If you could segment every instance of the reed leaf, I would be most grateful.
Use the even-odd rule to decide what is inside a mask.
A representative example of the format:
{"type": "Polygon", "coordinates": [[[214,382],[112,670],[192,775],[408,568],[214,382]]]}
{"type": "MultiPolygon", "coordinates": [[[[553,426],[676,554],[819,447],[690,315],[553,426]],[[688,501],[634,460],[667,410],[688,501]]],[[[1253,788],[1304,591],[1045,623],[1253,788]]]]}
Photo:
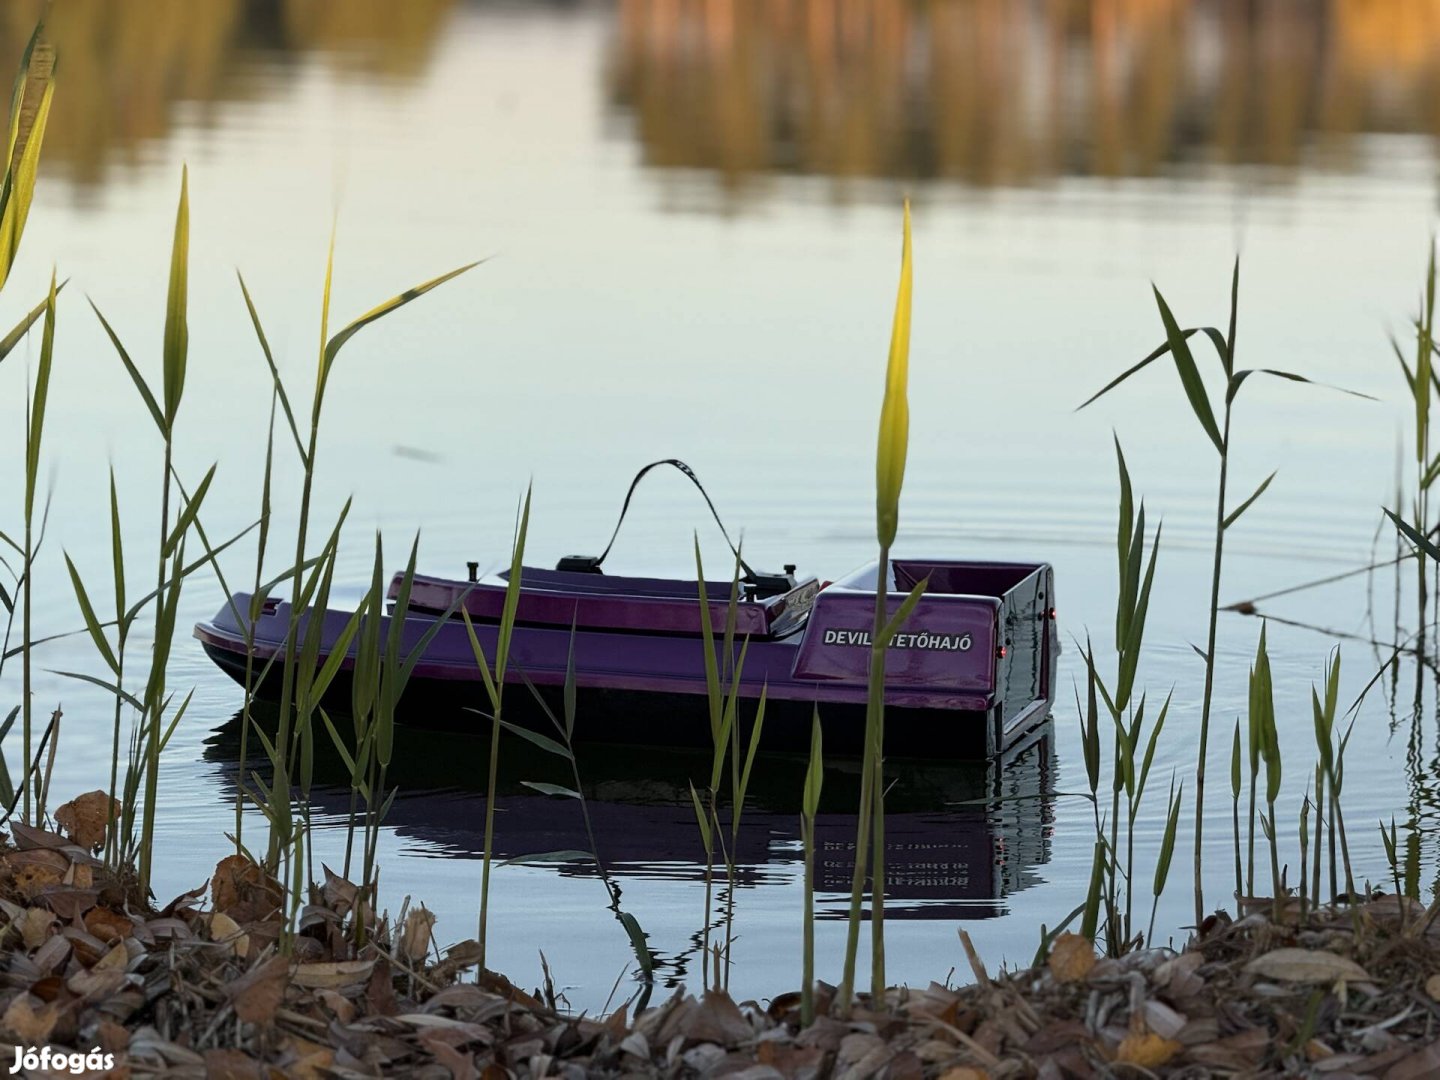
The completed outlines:
{"type": "Polygon", "coordinates": [[[256,308],[242,275],[237,269],[237,278],[255,332],[271,374],[273,387],[287,421],[302,467],[308,468],[309,462],[308,455],[300,435],[294,413],[256,308]]]}
{"type": "MultiPolygon", "coordinates": [[[[1152,363],[1171,352],[1171,345],[1168,340],[1147,355],[1139,362],[1118,375],[1074,410],[1081,411],[1120,385],[1152,363]]],[[[1181,332],[1183,338],[1187,340],[1200,330],[1197,328],[1187,328],[1181,332]]]]}
{"type": "Polygon", "coordinates": [[[880,640],[886,643],[887,649],[895,636],[905,625],[928,587],[929,577],[916,583],[902,601],[900,605],[883,626],[880,640]]]}
{"type": "Polygon", "coordinates": [[[127,372],[146,406],[162,437],[168,437],[169,426],[166,418],[149,387],[109,322],[100,311],[92,299],[86,298],[110,340],[127,372]]]}
{"type": "MultiPolygon", "coordinates": [[[[520,515],[512,556],[509,576],[498,630],[495,680],[497,687],[503,687],[522,582],[522,563],[526,542],[531,504],[532,487],[527,486],[523,509],[520,515]]],[[[457,270],[443,278],[436,280],[435,285],[463,271],[457,270]]]]}
{"type": "MultiPolygon", "coordinates": [[[[478,265],[485,260],[476,260],[412,287],[374,307],[348,324],[325,343],[322,351],[315,402],[315,417],[318,421],[320,403],[331,371],[341,349],[352,337],[365,327],[478,265]]],[[[332,235],[329,259],[327,265],[324,302],[325,322],[328,323],[329,300],[333,273],[333,252],[334,244],[332,235]]],[[[326,330],[322,324],[322,335],[326,330]]]]}
{"type": "Polygon", "coordinates": [[[126,591],[124,551],[117,489],[113,465],[109,474],[109,490],[111,537],[112,570],[115,608],[118,617],[126,608],[126,591]]]}
{"type": "Polygon", "coordinates": [[[1134,514],[1132,484],[1119,439],[1115,434],[1114,439],[1120,482],[1120,500],[1117,531],[1117,543],[1119,595],[1116,606],[1116,626],[1115,645],[1117,652],[1123,649],[1128,636],[1128,622],[1133,606],[1133,599],[1129,594],[1129,578],[1127,570],[1129,564],[1134,525],[1134,514]]]}
{"type": "Polygon", "coordinates": [[[1086,675],[1087,695],[1082,726],[1082,751],[1089,788],[1093,800],[1098,795],[1101,745],[1100,747],[1098,702],[1096,689],[1099,678],[1094,661],[1093,649],[1088,635],[1084,652],[1087,668],[1086,675]]]}
{"type": "Polygon", "coordinates": [[[144,712],[145,706],[137,699],[116,684],[88,674],[52,669],[50,673],[66,678],[72,679],[90,684],[105,690],[118,698],[139,712],[144,712]]]}
{"type": "Polygon", "coordinates": [[[1233,525],[1247,509],[1259,499],[1269,486],[1277,474],[1278,470],[1272,472],[1241,505],[1225,517],[1222,523],[1222,529],[1227,529],[1233,525]]]}
{"type": "MultiPolygon", "coordinates": [[[[46,311],[50,303],[48,296],[28,312],[4,338],[0,340],[0,362],[4,359],[18,344],[46,311]]],[[[57,296],[67,282],[62,282],[56,289],[57,296]]]]}
{"type": "Polygon", "coordinates": [[[1239,800],[1242,788],[1242,775],[1241,764],[1242,758],[1241,745],[1240,722],[1238,716],[1234,727],[1230,773],[1232,798],[1239,800]]]}
{"type": "Polygon", "coordinates": [[[368,799],[368,793],[364,788],[363,777],[357,765],[356,757],[351,753],[345,739],[341,735],[327,712],[322,706],[317,709],[322,722],[331,738],[333,746],[345,767],[347,773],[362,795],[368,799]]]}
{"type": "Polygon", "coordinates": [[[460,614],[465,625],[474,657],[482,678],[482,681],[493,710],[499,698],[498,691],[490,670],[490,665],[476,634],[468,610],[462,606],[460,614]]]}
{"type": "Polygon", "coordinates": [[[385,594],[383,540],[377,529],[374,545],[375,549],[370,587],[365,600],[367,614],[358,636],[352,688],[352,719],[357,726],[357,736],[361,734],[358,725],[367,725],[376,703],[380,673],[380,642],[383,619],[383,598],[385,594]]]}
{"type": "Polygon", "coordinates": [[[164,413],[167,431],[172,431],[184,389],[188,352],[188,324],[187,320],[189,231],[188,166],[182,166],[182,182],[174,230],[162,348],[164,413]]]}
{"type": "Polygon", "coordinates": [[[723,711],[723,700],[719,670],[715,653],[714,634],[711,618],[710,607],[697,531],[694,535],[694,548],[697,577],[697,584],[701,613],[700,621],[710,729],[713,747],[718,747],[723,711]]]}
{"type": "Polygon", "coordinates": [[[1382,508],[1384,512],[1392,521],[1398,530],[1424,555],[1430,559],[1440,561],[1440,548],[1433,543],[1420,531],[1405,521],[1392,511],[1386,508],[1382,508]]]}
{"type": "Polygon", "coordinates": [[[547,782],[521,781],[521,785],[546,795],[553,796],[560,796],[578,800],[582,798],[581,793],[572,788],[547,782]]]}
{"type": "MultiPolygon", "coordinates": [[[[1138,590],[1134,610],[1128,621],[1128,634],[1124,649],[1121,651],[1114,704],[1115,711],[1123,711],[1128,704],[1137,672],[1163,526],[1163,522],[1157,529],[1151,547],[1144,579],[1138,590]]],[[[1137,539],[1132,548],[1138,557],[1143,545],[1144,510],[1142,505],[1137,521],[1137,539]]]]}
{"type": "Polygon", "coordinates": [[[817,706],[813,711],[810,751],[802,794],[802,812],[809,818],[813,819],[817,814],[823,786],[823,733],[817,706]]]}
{"type": "Polygon", "coordinates": [[[907,394],[913,269],[912,264],[910,207],[907,199],[904,208],[901,272],[896,302],[880,423],[877,452],[877,535],[882,549],[893,545],[898,526],[899,503],[907,457],[909,418],[907,394]]]}
{"type": "Polygon", "coordinates": [[[1137,801],[1143,796],[1149,773],[1157,746],[1159,737],[1164,728],[1173,696],[1173,690],[1167,696],[1148,739],[1140,772],[1136,795],[1137,801]]]}
{"type": "Polygon", "coordinates": [[[501,727],[522,738],[543,751],[568,760],[573,760],[573,754],[569,748],[533,729],[501,719],[499,722],[501,727]]]}
{"type": "Polygon", "coordinates": [[[44,40],[42,23],[37,25],[26,48],[12,99],[5,179],[0,196],[0,288],[5,283],[14,264],[32,201],[38,170],[38,166],[54,92],[54,75],[57,63],[55,48],[44,40]]]}
{"type": "Polygon", "coordinates": [[[26,453],[25,516],[27,521],[32,517],[38,476],[38,468],[53,360],[55,324],[56,279],[53,272],[45,308],[41,350],[33,388],[27,428],[26,453]]]}
{"type": "Polygon", "coordinates": [[[65,553],[64,558],[85,626],[97,650],[113,673],[119,674],[120,663],[101,627],[83,582],[68,553],[65,553]]]}
{"type": "Polygon", "coordinates": [[[1157,898],[1163,893],[1173,855],[1178,827],[1178,818],[1183,798],[1184,783],[1181,781],[1177,792],[1173,776],[1165,828],[1153,880],[1153,892],[1157,898]]]}
{"type": "Polygon", "coordinates": [[[1224,446],[1214,413],[1186,337],[1180,329],[1167,303],[1157,287],[1152,287],[1166,333],[1167,341],[1185,392],[1197,419],[1219,453],[1224,454],[1224,446]]]}
{"type": "Polygon", "coordinates": [[[215,474],[216,466],[212,465],[194,492],[187,500],[162,548],[162,554],[167,558],[173,553],[181,538],[195,522],[200,509],[215,474]]]}
{"type": "Polygon", "coordinates": [[[709,853],[713,850],[711,829],[707,814],[703,807],[699,794],[691,781],[689,788],[694,809],[703,845],[708,857],[709,853]]]}
{"type": "Polygon", "coordinates": [[[1319,387],[1332,390],[1354,397],[1372,401],[1377,400],[1370,395],[1331,384],[1321,382],[1287,371],[1268,368],[1264,369],[1247,369],[1237,372],[1232,378],[1227,390],[1227,403],[1233,402],[1243,384],[1251,375],[1262,374],[1285,380],[1319,387]]]}
{"type": "Polygon", "coordinates": [[[742,810],[756,756],[762,735],[768,694],[768,681],[763,685],[757,702],[756,711],[744,763],[734,795],[734,804],[732,808],[732,832],[738,834],[742,810]]]}
{"type": "Polygon", "coordinates": [[[1238,321],[1238,305],[1240,266],[1240,261],[1238,253],[1233,261],[1228,328],[1222,354],[1227,380],[1233,377],[1233,370],[1238,321]]]}

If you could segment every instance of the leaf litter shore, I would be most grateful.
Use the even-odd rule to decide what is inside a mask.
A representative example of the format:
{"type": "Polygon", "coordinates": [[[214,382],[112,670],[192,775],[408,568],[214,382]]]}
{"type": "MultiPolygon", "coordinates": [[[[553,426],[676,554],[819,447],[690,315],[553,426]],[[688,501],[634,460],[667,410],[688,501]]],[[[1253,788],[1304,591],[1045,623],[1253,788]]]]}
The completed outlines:
{"type": "MultiPolygon", "coordinates": [[[[1302,915],[1296,902],[1250,901],[1243,917],[1212,916],[1182,951],[1154,948],[1102,959],[1081,935],[1062,934],[1036,968],[988,975],[962,930],[956,953],[969,956],[972,985],[891,989],[882,1003],[862,996],[844,1018],[835,1014],[833,987],[817,986],[817,1021],[801,1028],[798,992],[740,1004],[717,990],[698,998],[680,994],[633,1017],[625,1006],[604,1018],[572,1014],[550,989],[527,993],[496,973],[475,971],[479,946],[467,940],[441,953],[434,947],[432,914],[422,906],[377,916],[358,887],[328,872],[301,910],[285,913],[282,886],[240,855],[224,858],[208,883],[158,909],[142,901],[132,872],[112,873],[92,854],[103,842],[107,799],[96,791],[57,811],[58,833],[13,823],[0,855],[0,1021],[6,1044],[0,1067],[12,1069],[16,1045],[115,1054],[114,1069],[82,1075],[196,1077],[204,1080],[401,1076],[486,1080],[641,1076],[742,1078],[746,1080],[999,1080],[1119,1077],[1373,1077],[1402,1080],[1440,1075],[1440,927],[1420,904],[1374,893],[1302,915]]],[[[28,1076],[76,1074],[21,1069],[28,1076]]]]}

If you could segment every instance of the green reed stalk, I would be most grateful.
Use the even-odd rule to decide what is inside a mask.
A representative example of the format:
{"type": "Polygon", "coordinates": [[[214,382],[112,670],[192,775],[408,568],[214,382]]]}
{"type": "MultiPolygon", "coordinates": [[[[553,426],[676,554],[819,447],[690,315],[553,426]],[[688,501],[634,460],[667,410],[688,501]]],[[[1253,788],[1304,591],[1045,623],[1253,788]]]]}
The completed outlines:
{"type": "MultiPolygon", "coordinates": [[[[374,716],[380,692],[380,634],[384,613],[385,591],[383,539],[377,530],[370,588],[360,604],[364,613],[358,635],[352,681],[351,713],[354,753],[352,757],[328,715],[322,709],[321,716],[335,746],[350,772],[350,807],[347,819],[346,839],[342,876],[349,880],[353,859],[356,828],[361,798],[365,803],[364,821],[369,822],[376,794],[367,782],[376,748],[377,724],[374,716]]],[[[368,849],[368,830],[364,846],[368,849]]]]}
{"type": "MultiPolygon", "coordinates": [[[[312,400],[308,436],[304,447],[287,398],[281,397],[302,464],[302,483],[294,562],[295,568],[305,564],[320,422],[327,384],[340,350],[358,331],[478,264],[473,262],[413,287],[371,309],[330,337],[329,321],[334,262],[334,232],[332,228],[322,298],[318,365],[312,400]]],[[[275,745],[278,752],[274,767],[272,791],[289,797],[292,764],[290,746],[293,728],[305,739],[310,739],[311,716],[299,713],[296,702],[299,621],[303,613],[299,572],[292,584],[291,619],[286,638],[282,676],[279,728],[275,745]]],[[[292,819],[288,812],[274,820],[267,861],[273,868],[288,847],[292,819]]],[[[282,393],[278,373],[243,281],[241,287],[274,377],[278,393],[282,393]]]]}
{"type": "Polygon", "coordinates": [[[1082,715],[1082,739],[1097,841],[1091,879],[1099,883],[1100,892],[1087,895],[1082,926],[1094,941],[1100,926],[1100,906],[1105,906],[1106,950],[1114,956],[1124,952],[1133,940],[1134,832],[1158,740],[1171,704],[1168,697],[1147,740],[1142,762],[1139,743],[1144,732],[1145,698],[1132,705],[1162,530],[1157,526],[1146,560],[1146,528],[1143,501],[1137,509],[1123,452],[1117,437],[1115,441],[1120,493],[1116,544],[1118,572],[1115,619],[1117,671],[1113,695],[1098,671],[1090,639],[1085,644],[1087,699],[1082,715]],[[1107,837],[1098,802],[1100,763],[1099,701],[1102,697],[1113,728],[1111,803],[1107,837]],[[1121,792],[1125,802],[1125,855],[1120,854],[1121,792]],[[1120,896],[1120,879],[1124,878],[1124,902],[1120,896]]]}
{"type": "Polygon", "coordinates": [[[810,754],[803,788],[801,828],[804,853],[804,905],[802,923],[802,958],[801,1025],[806,1028],[813,1022],[815,1013],[814,1002],[815,969],[814,964],[814,880],[816,837],[816,821],[823,783],[823,739],[817,706],[813,716],[810,754]]]}
{"type": "Polygon", "coordinates": [[[522,564],[531,504],[531,492],[528,487],[515,535],[509,576],[498,627],[493,676],[464,604],[460,610],[492,710],[492,723],[484,831],[482,871],[478,918],[479,970],[485,971],[488,924],[490,878],[492,862],[495,803],[498,785],[499,733],[503,723],[503,694],[512,636],[522,584],[522,564]]]}
{"type": "MultiPolygon", "coordinates": [[[[7,280],[16,258],[33,197],[41,151],[53,97],[56,50],[45,40],[43,22],[37,24],[22,56],[13,91],[9,116],[5,173],[0,189],[0,289],[7,280]]],[[[34,387],[30,390],[26,419],[26,490],[23,549],[20,553],[24,610],[22,616],[22,661],[23,818],[33,822],[29,773],[32,761],[31,580],[37,541],[33,531],[33,508],[40,441],[50,369],[48,351],[43,349],[34,387]]],[[[50,293],[43,307],[35,308],[0,343],[0,361],[12,350],[43,311],[46,319],[46,341],[53,352],[53,326],[56,289],[53,272],[50,293]]],[[[9,616],[13,618],[14,599],[3,597],[9,616]]]]}
{"type": "Polygon", "coordinates": [[[239,620],[244,627],[246,657],[240,738],[238,776],[241,782],[237,783],[235,814],[235,840],[237,853],[244,851],[243,836],[244,777],[248,768],[249,752],[248,738],[253,718],[252,710],[258,689],[255,668],[255,648],[256,624],[261,616],[266,598],[263,592],[263,576],[271,516],[271,490],[273,470],[275,419],[278,394],[272,392],[261,492],[259,527],[257,539],[254,577],[247,619],[239,620]]]}
{"type": "Polygon", "coordinates": [[[1241,388],[1250,375],[1263,374],[1305,384],[1311,380],[1290,372],[1272,369],[1235,369],[1238,301],[1239,261],[1237,257],[1232,272],[1228,329],[1224,333],[1213,327],[1181,329],[1158,288],[1153,290],[1167,339],[1141,361],[1119,375],[1079,407],[1086,407],[1162,356],[1169,354],[1175,363],[1179,378],[1195,417],[1217,453],[1219,462],[1207,642],[1204,652],[1205,676],[1197,754],[1193,874],[1196,925],[1204,919],[1203,870],[1202,862],[1205,782],[1209,731],[1215,679],[1215,650],[1225,535],[1247,509],[1257,501],[1275,478],[1273,472],[1234,510],[1227,510],[1233,405],[1241,388]],[[1189,339],[1200,332],[1209,340],[1219,360],[1225,381],[1220,422],[1189,345],[1189,339]]]}
{"type": "MultiPolygon", "coordinates": [[[[1309,895],[1307,877],[1310,856],[1309,847],[1310,834],[1309,825],[1309,815],[1312,803],[1308,786],[1300,811],[1298,830],[1300,854],[1299,871],[1299,890],[1298,894],[1300,918],[1303,922],[1307,915],[1309,895]]],[[[1317,816],[1315,861],[1318,867],[1320,857],[1320,831],[1319,820],[1317,816]]]]}
{"type": "Polygon", "coordinates": [[[872,969],[871,974],[871,1000],[878,1007],[887,984],[885,972],[884,909],[886,885],[884,802],[884,691],[886,651],[891,634],[885,634],[884,618],[890,573],[890,544],[882,540],[877,570],[876,602],[871,641],[866,723],[867,749],[872,773],[869,815],[872,829],[871,914],[872,969]]]}
{"type": "Polygon", "coordinates": [[[1240,727],[1240,722],[1237,716],[1233,735],[1230,777],[1231,782],[1235,885],[1235,895],[1237,906],[1244,893],[1239,807],[1242,788],[1242,772],[1241,765],[1242,757],[1240,727]]]}
{"type": "MultiPolygon", "coordinates": [[[[694,542],[707,706],[712,748],[711,770],[704,802],[692,783],[690,787],[699,830],[706,855],[704,914],[702,925],[702,984],[709,989],[711,956],[710,937],[713,909],[714,844],[720,841],[733,894],[734,875],[732,863],[723,841],[718,814],[718,789],[733,735],[738,709],[739,678],[744,665],[744,648],[738,661],[732,662],[741,559],[737,549],[728,598],[722,641],[723,666],[717,661],[711,608],[697,533],[694,542]],[[731,693],[726,692],[727,682],[731,684],[731,693]]],[[[715,985],[720,986],[721,975],[717,962],[715,985]]]]}
{"type": "Polygon", "coordinates": [[[560,742],[529,728],[507,723],[502,726],[544,751],[567,760],[574,788],[567,788],[553,784],[522,781],[523,785],[545,794],[572,798],[578,801],[589,847],[587,852],[564,851],[521,856],[507,860],[505,864],[558,860],[583,856],[592,859],[609,899],[609,909],[626,932],[644,985],[635,1002],[636,1015],[647,1007],[654,987],[654,957],[649,948],[646,936],[637,919],[622,907],[622,891],[601,858],[574,746],[574,727],[577,715],[577,684],[574,653],[575,627],[572,623],[562,698],[563,721],[557,717],[541,693],[525,675],[521,674],[537,705],[550,721],[559,736],[560,742]]]}
{"type": "Polygon", "coordinates": [[[1395,895],[1400,907],[1401,915],[1403,921],[1405,910],[1404,900],[1408,894],[1402,889],[1399,865],[1397,835],[1395,820],[1392,816],[1388,833],[1384,822],[1380,821],[1380,832],[1387,862],[1390,867],[1395,887],[1395,895]]]}
{"type": "Polygon", "coordinates": [[[26,472],[22,569],[23,576],[22,591],[23,614],[22,631],[22,722],[24,767],[27,771],[22,778],[25,822],[34,824],[29,768],[32,760],[32,651],[33,571],[36,553],[35,518],[35,499],[44,425],[53,358],[55,319],[56,281],[53,271],[49,294],[45,307],[42,345],[34,382],[30,390],[26,422],[26,472]]]}
{"type": "MultiPolygon", "coordinates": [[[[1420,313],[1416,321],[1416,354],[1413,375],[1406,369],[1415,405],[1416,423],[1415,450],[1419,482],[1416,500],[1417,518],[1423,527],[1429,528],[1429,490],[1440,474],[1440,458],[1430,461],[1429,421],[1433,379],[1434,319],[1436,288],[1436,269],[1435,244],[1432,237],[1420,313]]],[[[1427,600],[1424,559],[1417,561],[1418,631],[1423,635],[1427,600]]]]}
{"type": "MultiPolygon", "coordinates": [[[[876,842],[876,868],[872,878],[872,999],[878,1006],[885,988],[884,908],[884,809],[874,810],[883,799],[884,675],[887,643],[909,612],[903,603],[896,620],[886,623],[886,596],[890,573],[890,552],[898,529],[899,507],[908,448],[908,374],[913,278],[909,200],[904,205],[901,269],[896,299],[876,453],[876,511],[879,552],[876,573],[876,609],[872,630],[864,748],[856,847],[843,978],[836,999],[843,1016],[851,1004],[870,841],[876,842]]],[[[924,586],[923,581],[906,602],[912,610],[924,586]]]]}
{"type": "MultiPolygon", "coordinates": [[[[117,631],[115,676],[117,689],[124,686],[124,662],[130,622],[125,618],[126,604],[126,590],[122,532],[115,475],[112,467],[109,474],[112,552],[112,569],[117,631]]],[[[114,702],[112,745],[112,765],[108,790],[105,859],[107,868],[114,870],[120,866],[120,849],[115,808],[119,791],[119,770],[122,718],[124,698],[117,692],[114,702]]]]}
{"type": "Polygon", "coordinates": [[[1332,893],[1336,884],[1333,862],[1336,837],[1338,833],[1339,847],[1344,873],[1345,890],[1348,898],[1353,898],[1355,894],[1355,885],[1345,828],[1341,802],[1344,774],[1344,757],[1353,728],[1353,721],[1340,741],[1335,758],[1335,770],[1329,785],[1331,804],[1330,815],[1332,871],[1332,893]]]}
{"type": "Polygon", "coordinates": [[[739,765],[738,750],[739,742],[738,733],[731,739],[732,753],[732,788],[730,826],[731,840],[728,850],[727,866],[728,880],[725,944],[725,962],[723,989],[728,990],[732,961],[733,933],[737,880],[735,854],[738,850],[742,816],[747,791],[763,729],[769,684],[763,686],[757,704],[743,767],[739,765]]]}
{"type": "Polygon", "coordinates": [[[189,217],[188,194],[188,170],[182,169],[182,181],[173,239],[162,349],[162,397],[158,402],[103,315],[91,304],[160,432],[164,445],[155,603],[155,632],[154,653],[146,688],[141,722],[143,746],[138,764],[143,772],[139,851],[141,886],[147,889],[150,879],[160,754],[164,741],[162,726],[166,695],[165,673],[177,611],[183,566],[183,534],[197,512],[203,493],[197,487],[197,498],[179,515],[172,530],[170,508],[175,424],[184,388],[188,348],[187,317],[189,217]]]}
{"type": "MultiPolygon", "coordinates": [[[[742,784],[740,768],[739,709],[740,681],[749,644],[748,635],[743,642],[739,657],[735,658],[734,643],[738,612],[742,548],[737,548],[726,609],[721,658],[721,685],[729,684],[731,690],[722,700],[722,737],[714,743],[711,780],[708,791],[712,833],[719,839],[726,875],[723,953],[716,951],[715,986],[728,991],[733,941],[734,904],[737,885],[737,870],[735,859],[744,794],[744,786],[748,786],[749,770],[758,742],[764,714],[764,692],[757,710],[756,726],[752,728],[749,754],[742,784]],[[725,843],[719,816],[719,788],[724,759],[728,755],[731,765],[731,786],[730,843],[725,843]],[[718,962],[723,954],[723,968],[718,962]]],[[[702,606],[702,618],[709,619],[709,608],[702,606]]]]}
{"type": "MultiPolygon", "coordinates": [[[[1088,637],[1082,654],[1086,661],[1086,676],[1087,694],[1086,705],[1081,714],[1081,742],[1092,808],[1095,837],[1090,883],[1082,909],[1082,935],[1093,943],[1099,931],[1099,913],[1108,867],[1106,863],[1106,847],[1098,797],[1100,777],[1100,745],[1098,695],[1097,691],[1100,681],[1095,665],[1093,648],[1088,637]]],[[[1077,712],[1079,707],[1077,690],[1077,712]]]]}

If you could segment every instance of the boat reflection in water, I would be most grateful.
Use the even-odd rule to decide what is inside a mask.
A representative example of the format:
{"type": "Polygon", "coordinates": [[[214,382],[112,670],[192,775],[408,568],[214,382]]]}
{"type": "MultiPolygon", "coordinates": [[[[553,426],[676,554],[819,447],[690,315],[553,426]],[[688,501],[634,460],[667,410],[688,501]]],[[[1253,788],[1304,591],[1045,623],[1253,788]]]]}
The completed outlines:
{"type": "MultiPolygon", "coordinates": [[[[1037,869],[1050,859],[1055,773],[1052,727],[1049,721],[1001,761],[983,762],[889,761],[886,818],[887,918],[981,919],[1004,914],[1006,898],[1038,881],[1037,869]]],[[[577,755],[598,858],[613,879],[702,880],[706,869],[689,788],[709,781],[708,751],[585,745],[577,755]]],[[[482,857],[488,739],[405,728],[390,767],[391,783],[399,789],[385,824],[403,839],[423,842],[430,853],[472,859],[482,857]]],[[[497,860],[549,852],[592,850],[579,803],[568,797],[539,794],[526,781],[573,786],[568,763],[507,735],[502,753],[494,853],[497,860]]],[[[755,764],[735,850],[739,888],[798,883],[803,855],[798,822],[805,761],[800,755],[763,755],[755,764]]],[[[816,893],[820,917],[843,917],[851,880],[861,762],[843,759],[827,767],[817,828],[816,893]]],[[[343,827],[350,800],[344,767],[318,738],[312,806],[316,827],[343,827]]],[[[206,759],[222,766],[230,799],[239,758],[239,717],[217,730],[207,742],[206,759]]],[[[580,860],[545,864],[564,877],[596,876],[596,863],[580,860]]]]}

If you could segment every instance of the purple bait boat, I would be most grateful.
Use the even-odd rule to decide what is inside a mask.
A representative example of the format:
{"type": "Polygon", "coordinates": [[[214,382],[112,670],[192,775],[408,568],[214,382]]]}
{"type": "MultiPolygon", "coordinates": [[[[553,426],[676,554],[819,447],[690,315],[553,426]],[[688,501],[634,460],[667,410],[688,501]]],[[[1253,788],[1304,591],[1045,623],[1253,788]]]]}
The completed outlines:
{"type": "MultiPolygon", "coordinates": [[[[704,606],[696,580],[614,576],[599,571],[603,556],[563,558],[556,570],[524,567],[507,674],[506,718],[547,727],[537,695],[559,716],[572,640],[577,696],[574,739],[682,746],[710,743],[701,619],[709,619],[718,641],[726,623],[730,582],[706,582],[704,606]]],[[[892,614],[917,582],[928,578],[928,588],[888,647],[885,682],[887,753],[962,758],[1000,755],[1044,720],[1052,703],[1059,643],[1055,620],[1053,573],[1049,564],[896,558],[887,567],[887,605],[892,614]]],[[[768,698],[761,741],[769,749],[806,749],[812,714],[818,708],[828,754],[858,753],[862,747],[878,566],[873,562],[831,583],[796,576],[792,565],[782,574],[757,574],[746,566],[736,613],[736,642],[750,640],[740,682],[742,738],[746,738],[763,687],[768,698]]],[[[433,726],[482,724],[472,709],[489,709],[460,608],[468,613],[486,655],[493,658],[509,571],[473,581],[416,575],[401,636],[408,653],[441,618],[447,620],[424,648],[401,702],[402,720],[433,726]]],[[[237,681],[244,681],[247,631],[238,614],[250,611],[250,596],[241,594],[194,630],[208,655],[237,681]]],[[[284,651],[291,606],[273,598],[265,600],[254,626],[255,671],[284,651]]],[[[305,611],[300,635],[311,619],[322,618],[322,660],[339,638],[350,611],[305,611]]],[[[349,658],[328,691],[326,705],[343,711],[351,701],[349,658]]],[[[256,689],[261,699],[279,696],[278,662],[256,689]]],[[[389,591],[393,602],[402,576],[397,575],[389,591]]]]}

